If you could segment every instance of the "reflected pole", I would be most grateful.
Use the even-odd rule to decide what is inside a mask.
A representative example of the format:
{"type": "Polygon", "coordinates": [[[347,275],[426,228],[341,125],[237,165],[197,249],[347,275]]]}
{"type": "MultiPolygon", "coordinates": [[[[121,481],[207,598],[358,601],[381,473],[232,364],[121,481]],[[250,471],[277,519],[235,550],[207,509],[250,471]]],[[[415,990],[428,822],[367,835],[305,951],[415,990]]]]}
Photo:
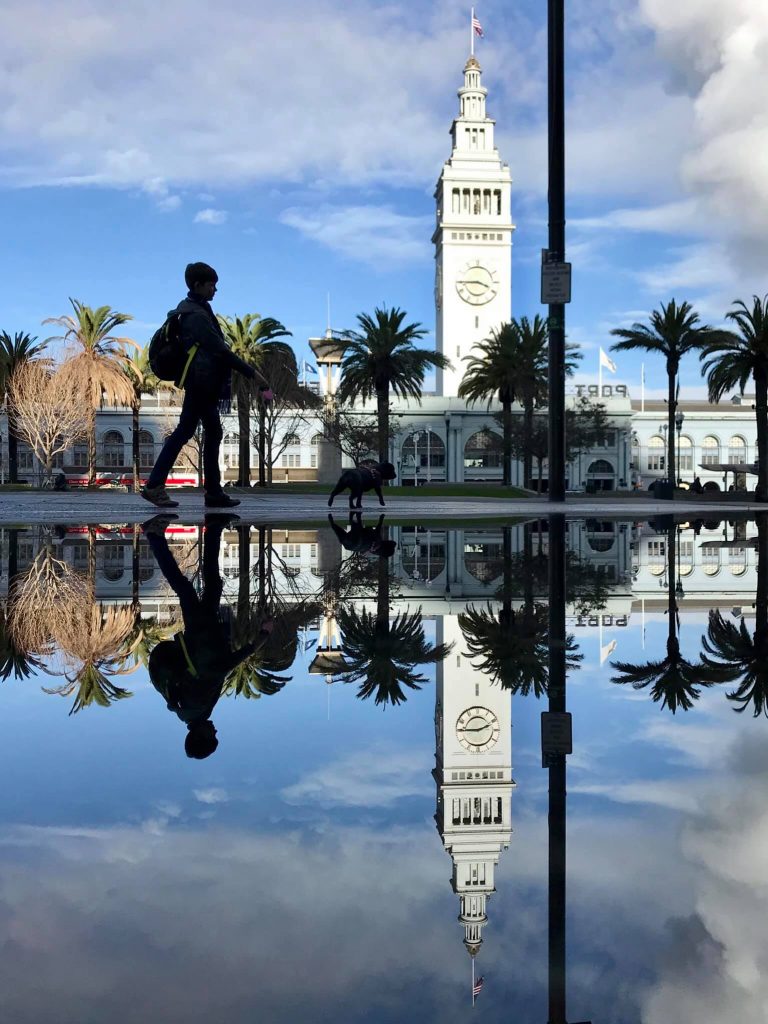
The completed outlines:
{"type": "Polygon", "coordinates": [[[571,751],[571,735],[570,718],[566,710],[566,668],[567,646],[566,615],[566,523],[564,514],[549,515],[548,542],[549,647],[548,670],[549,711],[542,716],[542,759],[549,772],[548,841],[548,1024],[567,1024],[566,1007],[566,867],[567,863],[566,824],[566,757],[571,751]]]}
{"type": "MultiPolygon", "coordinates": [[[[548,217],[549,223],[548,250],[544,262],[563,265],[565,260],[565,162],[564,139],[564,0],[548,0],[548,217]]],[[[562,301],[548,302],[549,353],[548,374],[548,428],[549,432],[548,477],[549,501],[562,503],[565,499],[565,306],[562,301]]],[[[562,294],[547,297],[562,299],[562,294]]]]}

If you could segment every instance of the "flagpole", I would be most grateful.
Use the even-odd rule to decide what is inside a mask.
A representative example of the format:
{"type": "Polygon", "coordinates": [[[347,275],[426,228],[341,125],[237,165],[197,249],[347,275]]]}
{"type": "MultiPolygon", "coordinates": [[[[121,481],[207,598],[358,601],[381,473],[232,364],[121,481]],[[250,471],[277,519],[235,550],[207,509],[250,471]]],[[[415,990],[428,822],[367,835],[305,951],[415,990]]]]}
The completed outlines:
{"type": "Polygon", "coordinates": [[[641,636],[642,649],[645,649],[645,598],[641,598],[641,626],[642,638],[641,636]]]}
{"type": "Polygon", "coordinates": [[[599,612],[599,661],[602,666],[603,654],[603,617],[601,612],[599,612]]]}
{"type": "Polygon", "coordinates": [[[471,8],[470,29],[470,44],[471,56],[474,56],[474,7],[471,8]]]}
{"type": "Polygon", "coordinates": [[[641,412],[645,411],[644,407],[645,405],[645,383],[644,362],[641,365],[641,412]]]}
{"type": "Polygon", "coordinates": [[[598,384],[598,402],[602,397],[602,347],[599,351],[598,384]]]}
{"type": "Polygon", "coordinates": [[[475,961],[474,957],[471,957],[472,971],[472,1005],[474,1009],[475,1003],[475,961]]]}

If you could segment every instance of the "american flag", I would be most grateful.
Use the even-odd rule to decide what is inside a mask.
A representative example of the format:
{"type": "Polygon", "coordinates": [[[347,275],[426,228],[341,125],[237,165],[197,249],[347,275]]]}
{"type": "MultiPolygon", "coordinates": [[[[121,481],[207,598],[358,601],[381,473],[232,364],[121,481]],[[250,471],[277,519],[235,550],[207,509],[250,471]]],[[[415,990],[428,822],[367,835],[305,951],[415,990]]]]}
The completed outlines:
{"type": "Polygon", "coordinates": [[[482,975],[475,983],[473,989],[473,998],[476,998],[480,993],[483,987],[484,982],[484,978],[482,975]]]}
{"type": "Polygon", "coordinates": [[[475,34],[479,37],[484,37],[484,34],[482,26],[478,18],[473,14],[472,17],[472,28],[475,34]]]}

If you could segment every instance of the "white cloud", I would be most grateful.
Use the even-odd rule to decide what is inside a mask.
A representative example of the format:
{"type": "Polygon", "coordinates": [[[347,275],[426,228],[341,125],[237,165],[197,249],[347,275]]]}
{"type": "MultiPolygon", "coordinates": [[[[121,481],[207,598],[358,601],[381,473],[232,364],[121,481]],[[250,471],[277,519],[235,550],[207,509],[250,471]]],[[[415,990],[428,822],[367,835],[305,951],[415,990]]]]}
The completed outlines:
{"type": "Polygon", "coordinates": [[[292,208],[284,211],[280,218],[283,223],[298,230],[302,235],[348,258],[381,268],[423,263],[429,259],[429,228],[432,218],[404,216],[385,206],[358,206],[338,207],[325,205],[318,208],[292,208]]]}
{"type": "Polygon", "coordinates": [[[215,804],[229,801],[228,792],[221,788],[211,787],[204,789],[197,789],[193,791],[193,794],[198,801],[207,804],[215,804]]]}
{"type": "Polygon", "coordinates": [[[421,796],[432,791],[425,779],[429,778],[428,759],[420,754],[404,752],[398,748],[390,749],[377,746],[366,751],[350,753],[323,767],[314,770],[305,777],[282,791],[281,796],[290,803],[306,803],[324,807],[342,806],[353,807],[390,807],[404,797],[421,796]]]}
{"type": "Polygon", "coordinates": [[[198,212],[194,218],[194,223],[198,223],[212,225],[220,225],[226,222],[228,215],[226,211],[212,208],[207,208],[198,212]]]}

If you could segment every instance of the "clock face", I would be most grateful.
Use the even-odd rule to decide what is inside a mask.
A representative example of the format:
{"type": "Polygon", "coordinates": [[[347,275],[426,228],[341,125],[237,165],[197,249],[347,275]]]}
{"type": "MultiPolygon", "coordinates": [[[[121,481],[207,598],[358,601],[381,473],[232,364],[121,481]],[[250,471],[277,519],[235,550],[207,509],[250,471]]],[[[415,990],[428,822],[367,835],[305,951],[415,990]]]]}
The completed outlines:
{"type": "Polygon", "coordinates": [[[466,265],[460,273],[456,281],[456,287],[459,295],[465,302],[475,305],[482,305],[492,300],[498,292],[498,275],[478,261],[472,261],[466,265]]]}
{"type": "Polygon", "coordinates": [[[476,705],[464,711],[457,721],[456,726],[456,731],[459,741],[464,748],[473,752],[481,752],[489,749],[495,745],[499,736],[499,722],[495,715],[490,710],[476,705]]]}

